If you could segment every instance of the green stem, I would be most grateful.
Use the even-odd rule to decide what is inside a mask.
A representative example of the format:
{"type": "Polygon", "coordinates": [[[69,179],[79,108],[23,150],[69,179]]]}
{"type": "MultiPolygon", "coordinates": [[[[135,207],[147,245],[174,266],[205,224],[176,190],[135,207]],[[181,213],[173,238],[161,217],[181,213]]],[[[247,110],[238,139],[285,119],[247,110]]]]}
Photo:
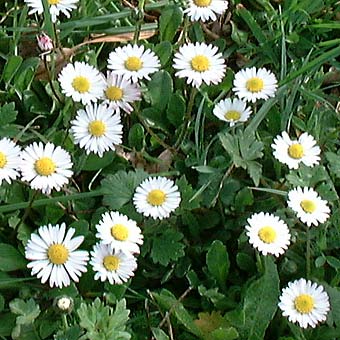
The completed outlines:
{"type": "Polygon", "coordinates": [[[174,146],[175,149],[178,150],[186,135],[187,135],[190,124],[191,119],[191,115],[194,103],[194,100],[197,93],[197,89],[194,87],[193,87],[190,94],[190,97],[184,122],[178,138],[174,146]]]}
{"type": "Polygon", "coordinates": [[[307,228],[306,234],[307,238],[306,251],[306,276],[308,280],[310,278],[311,268],[310,258],[311,256],[311,244],[310,233],[310,229],[307,225],[306,229],[307,228]]]}
{"type": "Polygon", "coordinates": [[[62,321],[64,329],[67,330],[69,328],[67,319],[67,315],[66,314],[62,314],[62,321]]]}
{"type": "Polygon", "coordinates": [[[264,271],[264,270],[261,257],[260,253],[257,251],[255,252],[256,256],[257,264],[257,268],[260,273],[263,273],[264,271]]]}
{"type": "Polygon", "coordinates": [[[136,23],[136,27],[134,35],[133,42],[135,44],[138,42],[142,24],[143,23],[144,15],[144,6],[145,0],[139,0],[138,6],[137,13],[138,18],[136,23]]]}

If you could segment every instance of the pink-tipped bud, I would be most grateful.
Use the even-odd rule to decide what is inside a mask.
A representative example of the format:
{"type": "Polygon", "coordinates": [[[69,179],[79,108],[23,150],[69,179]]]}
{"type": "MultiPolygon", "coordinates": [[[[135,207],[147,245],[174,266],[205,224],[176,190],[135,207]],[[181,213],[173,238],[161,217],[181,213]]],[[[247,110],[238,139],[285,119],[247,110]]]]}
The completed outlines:
{"type": "Polygon", "coordinates": [[[41,33],[41,34],[37,36],[37,41],[39,49],[43,52],[47,52],[52,50],[53,48],[53,42],[51,38],[46,34],[45,33],[41,33]]]}

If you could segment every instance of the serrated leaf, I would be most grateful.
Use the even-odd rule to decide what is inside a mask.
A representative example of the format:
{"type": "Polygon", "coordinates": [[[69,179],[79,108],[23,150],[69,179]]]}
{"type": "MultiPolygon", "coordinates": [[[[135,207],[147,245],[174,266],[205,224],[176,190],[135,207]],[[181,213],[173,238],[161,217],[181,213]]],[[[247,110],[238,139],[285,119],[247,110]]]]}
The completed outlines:
{"type": "Polygon", "coordinates": [[[185,326],[190,332],[197,336],[201,336],[202,335],[199,328],[195,324],[193,319],[180,301],[178,301],[172,293],[166,289],[162,289],[160,293],[152,293],[152,294],[160,306],[165,309],[169,311],[171,309],[173,313],[179,322],[185,326]]]}
{"type": "Polygon", "coordinates": [[[228,326],[228,322],[224,319],[219,311],[212,311],[211,313],[207,312],[202,312],[198,313],[198,317],[199,318],[194,321],[198,328],[199,328],[203,335],[204,339],[209,339],[211,335],[210,333],[219,328],[227,328],[228,326]]]}
{"type": "Polygon", "coordinates": [[[265,332],[277,309],[278,298],[279,294],[279,278],[276,265],[271,257],[267,256],[268,257],[263,257],[265,265],[265,272],[263,276],[248,287],[244,301],[243,309],[245,317],[243,332],[244,337],[249,340],[263,340],[265,332]]]}
{"type": "Polygon", "coordinates": [[[218,282],[219,286],[224,288],[226,284],[226,280],[230,266],[229,257],[225,245],[221,241],[217,240],[212,243],[207,253],[206,260],[207,266],[209,271],[216,280],[218,282]]]}
{"type": "Polygon", "coordinates": [[[134,171],[127,172],[123,171],[119,171],[113,175],[108,175],[106,178],[102,180],[101,185],[103,193],[103,201],[104,205],[108,205],[112,209],[118,209],[131,200],[135,190],[138,185],[145,179],[149,176],[147,173],[140,169],[137,169],[134,173],[134,171]]]}
{"type": "Polygon", "coordinates": [[[230,327],[228,328],[223,328],[217,329],[211,333],[210,338],[206,340],[232,340],[236,339],[240,336],[239,335],[237,331],[234,327],[230,327]]]}
{"type": "Polygon", "coordinates": [[[188,182],[184,175],[180,179],[176,180],[176,185],[178,186],[181,196],[181,198],[180,209],[185,210],[192,210],[200,207],[201,196],[200,195],[196,195],[196,193],[192,188],[192,187],[188,182]]]}
{"type": "Polygon", "coordinates": [[[6,125],[15,121],[18,113],[15,109],[15,103],[11,102],[2,106],[0,109],[0,124],[1,126],[6,125]]]}
{"type": "Polygon", "coordinates": [[[26,268],[27,262],[23,256],[12,246],[8,244],[2,243],[0,243],[0,270],[7,272],[16,270],[26,268]]]}
{"type": "Polygon", "coordinates": [[[40,308],[35,302],[32,298],[25,302],[24,300],[20,299],[16,299],[12,300],[9,304],[10,309],[13,314],[15,314],[19,315],[16,319],[16,324],[19,325],[28,325],[33,323],[35,319],[39,316],[40,312],[40,308]]]}
{"type": "Polygon", "coordinates": [[[185,246],[182,242],[180,242],[183,238],[183,234],[169,227],[169,228],[165,229],[164,232],[153,239],[152,247],[151,252],[151,257],[154,263],[159,263],[166,266],[172,261],[174,261],[184,256],[185,254],[184,250],[185,246]]]}

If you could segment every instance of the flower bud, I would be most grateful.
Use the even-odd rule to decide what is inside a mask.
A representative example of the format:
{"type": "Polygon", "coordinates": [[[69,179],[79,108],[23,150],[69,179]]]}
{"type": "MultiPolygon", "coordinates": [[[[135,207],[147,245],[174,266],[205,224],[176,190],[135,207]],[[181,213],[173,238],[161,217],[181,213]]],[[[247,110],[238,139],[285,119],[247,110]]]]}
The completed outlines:
{"type": "Polygon", "coordinates": [[[64,296],[57,297],[55,300],[55,304],[59,311],[63,313],[69,313],[72,311],[74,303],[73,304],[73,300],[71,297],[67,296],[64,295],[64,296]]]}
{"type": "Polygon", "coordinates": [[[41,34],[37,36],[37,41],[39,49],[43,52],[47,52],[52,50],[53,48],[53,42],[51,38],[46,34],[45,33],[41,33],[41,34]]]}

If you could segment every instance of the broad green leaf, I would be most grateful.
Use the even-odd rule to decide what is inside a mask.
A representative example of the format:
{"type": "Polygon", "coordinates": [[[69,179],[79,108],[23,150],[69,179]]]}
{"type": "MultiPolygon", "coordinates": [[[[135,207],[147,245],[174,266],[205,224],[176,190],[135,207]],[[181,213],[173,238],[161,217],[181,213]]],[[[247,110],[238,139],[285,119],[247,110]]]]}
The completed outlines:
{"type": "Polygon", "coordinates": [[[2,243],[0,245],[0,270],[7,272],[16,270],[26,268],[27,262],[23,256],[12,246],[8,244],[2,243]]]}
{"type": "Polygon", "coordinates": [[[152,329],[151,327],[152,333],[156,340],[169,340],[169,338],[165,332],[159,328],[152,327],[152,329]]]}
{"type": "Polygon", "coordinates": [[[2,314],[0,312],[0,321],[1,319],[0,326],[0,336],[7,337],[9,337],[11,334],[12,330],[15,326],[15,323],[16,317],[14,314],[10,313],[6,313],[2,314]]]}
{"type": "Polygon", "coordinates": [[[12,56],[10,57],[9,57],[4,67],[4,69],[2,73],[2,80],[7,84],[9,83],[14,76],[18,70],[23,60],[24,59],[20,56],[12,56]]]}
{"type": "Polygon", "coordinates": [[[151,257],[154,263],[159,263],[165,266],[167,266],[171,261],[175,261],[180,258],[184,256],[185,254],[184,250],[185,246],[182,242],[180,242],[183,238],[183,234],[173,229],[169,227],[162,232],[162,233],[153,239],[152,247],[151,252],[151,257]]]}
{"type": "Polygon", "coordinates": [[[154,74],[148,84],[149,95],[150,95],[153,108],[163,111],[168,104],[171,95],[173,91],[172,79],[170,75],[167,71],[162,70],[154,74]]]}
{"type": "Polygon", "coordinates": [[[340,303],[340,292],[339,288],[332,287],[324,283],[323,284],[329,296],[331,306],[330,311],[328,316],[328,320],[333,321],[339,329],[340,325],[340,311],[338,307],[340,303]]]}
{"type": "Polygon", "coordinates": [[[180,6],[176,5],[171,5],[163,9],[159,20],[159,25],[161,40],[164,41],[170,41],[170,43],[176,34],[182,22],[183,16],[183,12],[180,6]]]}
{"type": "Polygon", "coordinates": [[[152,293],[152,294],[160,306],[168,311],[171,310],[179,322],[187,328],[187,330],[197,336],[201,336],[201,332],[194,322],[193,318],[190,315],[181,302],[177,300],[175,296],[169,291],[163,288],[160,293],[152,293]]]}
{"type": "Polygon", "coordinates": [[[211,334],[209,338],[206,339],[208,340],[233,340],[238,338],[239,337],[239,333],[237,331],[234,327],[230,327],[228,328],[222,328],[214,330],[211,334]]]}
{"type": "Polygon", "coordinates": [[[168,41],[164,41],[160,43],[156,45],[155,44],[154,51],[156,53],[160,60],[161,65],[164,67],[172,56],[172,44],[168,41]]]}
{"type": "Polygon", "coordinates": [[[145,139],[144,132],[144,127],[140,123],[136,123],[130,128],[128,136],[129,146],[136,149],[137,151],[141,151],[144,146],[144,137],[145,139]]]}
{"type": "Polygon", "coordinates": [[[119,171],[113,175],[108,175],[101,183],[102,191],[104,196],[103,199],[103,203],[108,206],[112,209],[118,209],[131,200],[133,195],[136,188],[144,179],[148,177],[148,174],[143,171],[144,170],[137,169],[136,172],[132,171],[128,172],[123,171],[119,171]]]}
{"type": "Polygon", "coordinates": [[[279,278],[276,266],[271,256],[263,257],[265,265],[265,271],[263,276],[248,287],[244,301],[243,309],[245,317],[245,321],[243,331],[244,338],[250,340],[263,340],[265,332],[277,309],[278,298],[279,294],[279,278]]]}
{"type": "Polygon", "coordinates": [[[245,45],[248,39],[248,35],[247,32],[244,31],[239,29],[233,21],[231,21],[231,25],[232,29],[231,38],[235,43],[239,45],[245,45]]]}
{"type": "Polygon", "coordinates": [[[113,152],[105,152],[102,158],[97,155],[92,153],[87,156],[84,165],[83,165],[81,170],[86,171],[98,171],[96,170],[102,169],[109,165],[114,161],[115,157],[115,153],[113,152]]]}
{"type": "Polygon", "coordinates": [[[185,100],[182,95],[181,95],[177,93],[173,93],[170,98],[170,99],[168,103],[167,113],[166,111],[167,118],[171,123],[173,125],[176,127],[180,126],[183,122],[186,110],[186,104],[185,100]]]}
{"type": "Polygon", "coordinates": [[[230,265],[229,258],[226,247],[221,241],[217,240],[211,244],[206,256],[206,260],[207,266],[209,271],[216,280],[220,287],[224,288],[226,285],[226,280],[228,273],[230,265]]]}

